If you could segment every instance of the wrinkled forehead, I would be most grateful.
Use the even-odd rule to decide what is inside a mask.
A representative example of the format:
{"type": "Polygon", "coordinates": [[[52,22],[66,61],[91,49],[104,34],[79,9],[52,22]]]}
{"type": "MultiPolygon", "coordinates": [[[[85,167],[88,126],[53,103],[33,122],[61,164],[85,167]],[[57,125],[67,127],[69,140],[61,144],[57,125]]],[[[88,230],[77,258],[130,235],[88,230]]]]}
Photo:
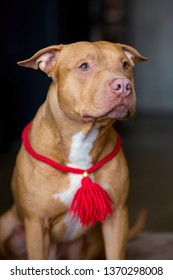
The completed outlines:
{"type": "Polygon", "coordinates": [[[81,62],[87,60],[91,60],[96,63],[110,63],[116,60],[116,59],[120,59],[121,61],[125,55],[121,48],[115,44],[107,42],[105,42],[99,41],[101,42],[96,42],[92,43],[88,42],[82,42],[74,43],[69,45],[65,45],[62,50],[59,58],[61,63],[62,62],[66,64],[71,65],[72,65],[81,61],[81,62]]]}

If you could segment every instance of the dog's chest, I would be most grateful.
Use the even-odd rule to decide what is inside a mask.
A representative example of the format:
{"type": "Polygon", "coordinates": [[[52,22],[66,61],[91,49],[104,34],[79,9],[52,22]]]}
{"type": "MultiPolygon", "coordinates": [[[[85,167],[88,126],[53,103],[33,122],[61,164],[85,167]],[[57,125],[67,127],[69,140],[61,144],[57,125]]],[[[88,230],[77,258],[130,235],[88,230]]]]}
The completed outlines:
{"type": "MultiPolygon", "coordinates": [[[[69,157],[69,161],[68,166],[75,168],[78,168],[86,170],[90,167],[92,166],[92,159],[90,153],[93,147],[93,144],[96,139],[98,135],[99,130],[95,128],[94,127],[86,137],[82,132],[75,133],[72,138],[70,152],[69,157]]],[[[66,191],[62,192],[55,193],[53,196],[54,199],[60,199],[63,203],[69,207],[76,192],[81,185],[82,174],[76,174],[70,173],[68,174],[70,185],[69,183],[69,187],[66,191]]],[[[80,223],[75,220],[72,219],[72,216],[67,213],[64,219],[67,229],[63,239],[68,240],[73,239],[77,232],[82,227],[80,223]]],[[[91,174],[93,180],[94,178],[92,173],[92,175],[91,174]]]]}

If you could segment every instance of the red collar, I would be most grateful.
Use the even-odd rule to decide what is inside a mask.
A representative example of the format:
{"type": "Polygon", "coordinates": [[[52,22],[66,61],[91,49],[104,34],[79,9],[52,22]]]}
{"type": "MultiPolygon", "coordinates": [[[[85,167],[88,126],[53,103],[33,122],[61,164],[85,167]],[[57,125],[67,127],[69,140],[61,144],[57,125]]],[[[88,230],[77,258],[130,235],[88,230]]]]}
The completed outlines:
{"type": "Polygon", "coordinates": [[[90,222],[94,224],[98,221],[103,222],[108,214],[112,214],[112,201],[106,192],[102,187],[97,184],[93,182],[89,176],[89,174],[94,172],[109,161],[113,159],[118,153],[121,147],[121,139],[118,133],[117,136],[117,142],[115,147],[113,151],[104,158],[86,170],[65,166],[58,163],[53,160],[42,155],[37,153],[31,146],[29,140],[28,134],[32,123],[30,122],[24,129],[22,135],[22,141],[27,151],[31,156],[40,161],[45,163],[54,168],[66,173],[72,173],[84,175],[81,181],[82,186],[78,189],[74,197],[69,211],[73,213],[73,217],[77,216],[82,224],[87,226],[90,222]]]}

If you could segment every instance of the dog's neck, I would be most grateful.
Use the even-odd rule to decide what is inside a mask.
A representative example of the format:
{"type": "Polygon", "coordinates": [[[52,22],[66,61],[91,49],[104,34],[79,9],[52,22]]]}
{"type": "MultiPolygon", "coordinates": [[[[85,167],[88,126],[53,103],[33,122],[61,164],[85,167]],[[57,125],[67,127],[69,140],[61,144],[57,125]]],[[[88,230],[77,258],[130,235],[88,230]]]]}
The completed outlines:
{"type": "MultiPolygon", "coordinates": [[[[100,159],[102,152],[110,139],[106,137],[110,133],[111,125],[101,128],[96,126],[91,122],[87,123],[79,122],[73,120],[66,117],[61,109],[58,104],[57,95],[53,92],[49,92],[47,97],[48,101],[44,103],[40,109],[42,112],[37,115],[33,122],[33,126],[31,131],[30,136],[31,145],[40,153],[55,160],[62,164],[85,169],[89,167],[88,165],[95,163],[100,159]]],[[[109,152],[113,149],[114,145],[109,145],[111,149],[107,152],[109,152]]]]}

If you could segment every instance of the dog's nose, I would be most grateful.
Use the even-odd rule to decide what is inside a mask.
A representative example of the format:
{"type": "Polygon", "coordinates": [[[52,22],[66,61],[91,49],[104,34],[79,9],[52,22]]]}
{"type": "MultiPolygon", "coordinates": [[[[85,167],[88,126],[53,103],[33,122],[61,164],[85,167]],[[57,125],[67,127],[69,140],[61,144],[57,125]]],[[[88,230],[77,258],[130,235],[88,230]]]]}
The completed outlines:
{"type": "Polygon", "coordinates": [[[131,82],[127,79],[123,78],[116,78],[118,79],[114,79],[110,84],[110,86],[113,92],[115,92],[117,95],[126,96],[132,93],[132,86],[131,82]]]}

